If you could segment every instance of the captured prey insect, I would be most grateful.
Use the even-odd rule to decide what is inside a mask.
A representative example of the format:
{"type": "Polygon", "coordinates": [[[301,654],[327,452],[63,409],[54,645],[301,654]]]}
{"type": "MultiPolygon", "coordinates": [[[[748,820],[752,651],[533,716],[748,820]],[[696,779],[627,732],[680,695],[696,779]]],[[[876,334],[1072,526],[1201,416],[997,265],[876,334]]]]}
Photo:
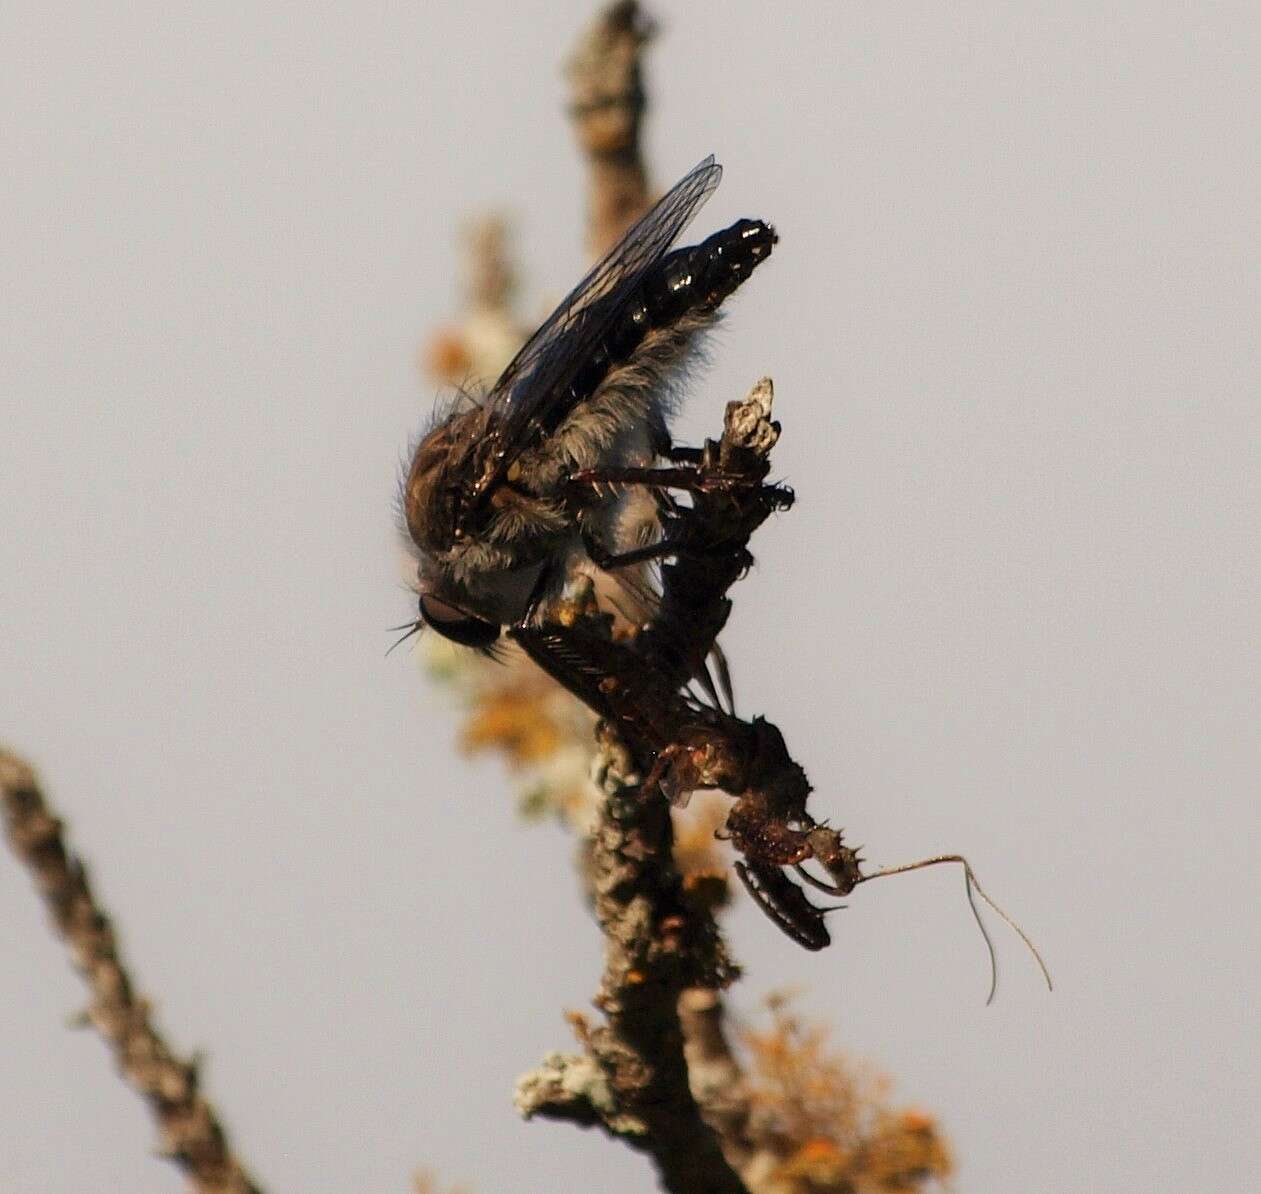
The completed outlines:
{"type": "MultiPolygon", "coordinates": [[[[710,156],[695,167],[628,231],[528,340],[485,396],[455,404],[418,443],[402,490],[402,519],[418,554],[419,615],[409,634],[426,625],[459,644],[486,649],[509,627],[536,623],[577,572],[622,569],[666,553],[655,546],[659,502],[604,481],[604,473],[648,468],[661,458],[678,461],[689,454],[673,450],[667,426],[674,386],[723,303],[770,253],[778,237],[763,221],[742,219],[696,245],[671,251],[671,247],[720,182],[721,168],[710,156]]],[[[633,620],[642,620],[654,599],[633,571],[614,574],[610,580],[633,620]]]]}
{"type": "Polygon", "coordinates": [[[765,379],[741,402],[728,404],[721,441],[708,440],[685,467],[656,471],[642,483],[684,488],[692,495],[691,505],[671,508],[666,539],[675,545],[673,562],[661,567],[661,598],[648,622],[630,629],[616,628],[590,581],[573,585],[568,596],[551,608],[552,621],[512,629],[511,636],[539,666],[596,713],[629,754],[643,779],[639,789],[681,805],[694,790],[720,789],[734,798],[722,831],[739,855],[734,868],[756,904],[783,932],[808,950],[820,950],[830,943],[824,909],[813,903],[796,880],[838,897],[873,879],[948,862],[963,866],[967,896],[991,957],[991,999],[997,976],[995,951],[974,899],[978,894],[1017,932],[1051,982],[1038,952],[1022,931],[983,891],[965,857],[950,854],[865,873],[858,852],[846,845],[840,831],[815,820],[806,806],[812,787],[775,726],[759,716],[747,722],[689,687],[698,660],[711,650],[731,608],[727,590],[750,566],[749,538],[770,514],[791,504],[792,492],[766,481],[769,452],[777,440],[780,426],[771,420],[772,386],[765,379]],[[822,869],[825,879],[807,869],[808,863],[822,869]]]}
{"type": "Polygon", "coordinates": [[[586,611],[557,623],[515,629],[512,636],[539,666],[592,709],[646,773],[640,786],[644,792],[659,791],[675,804],[682,804],[696,790],[720,789],[734,798],[723,830],[741,857],[736,867],[758,904],[790,937],[814,951],[831,942],[822,914],[781,871],[815,859],[829,875],[827,890],[851,890],[862,878],[857,855],[842,843],[840,832],[815,823],[805,806],[811,788],[803,770],[791,759],[779,729],[761,717],[749,723],[702,701],[675,685],[653,657],[638,650],[635,642],[613,636],[611,615],[596,613],[589,590],[569,604],[590,603],[586,611]],[[763,887],[779,893],[779,899],[761,897],[763,887]],[[795,896],[783,895],[785,885],[795,896]]]}
{"type": "Polygon", "coordinates": [[[871,880],[949,862],[963,866],[968,901],[989,953],[991,968],[990,1002],[997,988],[997,966],[994,946],[975,902],[977,894],[1013,929],[1031,952],[1050,986],[1051,978],[1039,953],[1024,932],[984,891],[965,857],[953,853],[864,873],[858,852],[844,843],[842,832],[816,820],[806,808],[811,786],[803,769],[791,758],[779,728],[760,716],[746,722],[674,686],[654,658],[638,651],[636,638],[620,639],[612,633],[612,619],[589,606],[587,614],[567,617],[564,623],[515,629],[512,636],[543,669],[597,713],[637,760],[652,760],[640,789],[659,790],[673,803],[682,804],[694,790],[720,789],[734,798],[722,831],[740,856],[733,867],[754,902],[790,938],[813,952],[831,944],[824,914],[834,909],[816,906],[786,872],[790,869],[805,883],[832,896],[844,896],[871,880]],[[812,861],[828,876],[821,879],[805,867],[812,861]]]}

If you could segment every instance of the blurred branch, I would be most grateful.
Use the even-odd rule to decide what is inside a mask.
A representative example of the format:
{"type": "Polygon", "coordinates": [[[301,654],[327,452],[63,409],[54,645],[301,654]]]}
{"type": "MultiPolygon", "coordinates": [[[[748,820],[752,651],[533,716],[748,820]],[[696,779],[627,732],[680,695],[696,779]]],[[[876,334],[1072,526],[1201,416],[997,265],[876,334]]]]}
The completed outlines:
{"type": "Polygon", "coordinates": [[[655,26],[642,12],[635,0],[619,0],[606,8],[583,35],[566,68],[572,95],[570,107],[575,133],[589,165],[588,248],[593,258],[603,255],[645,210],[648,204],[648,183],[640,142],[640,128],[647,102],[641,79],[641,54],[655,34],[655,26]]]}
{"type": "Polygon", "coordinates": [[[679,1015],[684,1038],[691,1090],[706,1120],[719,1135],[727,1158],[747,1180],[746,1169],[755,1149],[747,1134],[750,1104],[742,1069],[725,1031],[725,1008],[721,996],[713,989],[693,988],[682,993],[679,1002],[679,1015]]]}
{"type": "Polygon", "coordinates": [[[197,1062],[178,1058],[151,1022],[149,1002],[139,995],[121,959],[117,937],[110,919],[94,898],[84,865],[66,846],[62,823],[49,809],[31,769],[19,758],[0,747],[0,792],[8,841],[16,856],[27,866],[48,909],[57,932],[68,947],[74,965],[90,988],[91,1000],[83,1017],[109,1044],[123,1078],[147,1101],[160,1131],[162,1153],[183,1168],[197,1194],[262,1194],[232,1150],[214,1107],[200,1094],[197,1062]]]}
{"type": "Polygon", "coordinates": [[[438,329],[428,340],[420,354],[421,371],[438,382],[457,388],[497,375],[519,348],[525,332],[516,319],[513,304],[517,289],[516,271],[509,247],[509,229],[505,220],[497,214],[486,214],[467,222],[463,230],[464,261],[463,297],[464,313],[458,323],[438,329]]]}
{"type": "Polygon", "coordinates": [[[472,310],[485,309],[510,315],[517,288],[517,278],[514,262],[508,250],[508,229],[505,220],[497,214],[489,214],[473,220],[466,227],[465,232],[468,248],[465,258],[467,265],[465,284],[467,301],[472,310]]]}

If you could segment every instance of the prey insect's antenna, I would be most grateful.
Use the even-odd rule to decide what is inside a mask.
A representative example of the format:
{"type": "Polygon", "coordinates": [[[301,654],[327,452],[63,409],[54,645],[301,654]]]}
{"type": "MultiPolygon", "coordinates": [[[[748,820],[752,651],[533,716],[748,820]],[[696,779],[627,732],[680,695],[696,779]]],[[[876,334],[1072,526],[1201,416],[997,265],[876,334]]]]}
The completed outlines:
{"type": "Polygon", "coordinates": [[[958,863],[964,868],[966,891],[972,912],[985,941],[989,953],[991,969],[991,986],[986,1002],[988,1007],[996,995],[998,976],[996,951],[989,933],[979,913],[974,893],[979,895],[1019,937],[1034,957],[1041,971],[1049,990],[1053,990],[1053,982],[1048,968],[1037,948],[1019,925],[983,889],[967,859],[960,854],[947,854],[928,858],[911,863],[884,868],[860,878],[857,883],[864,883],[871,880],[912,871],[944,863],[958,863]]]}
{"type": "Polygon", "coordinates": [[[424,629],[425,623],[420,618],[415,621],[407,623],[391,628],[387,628],[387,632],[391,633],[401,630],[407,631],[389,647],[385,653],[386,657],[390,654],[400,645],[424,629]]]}

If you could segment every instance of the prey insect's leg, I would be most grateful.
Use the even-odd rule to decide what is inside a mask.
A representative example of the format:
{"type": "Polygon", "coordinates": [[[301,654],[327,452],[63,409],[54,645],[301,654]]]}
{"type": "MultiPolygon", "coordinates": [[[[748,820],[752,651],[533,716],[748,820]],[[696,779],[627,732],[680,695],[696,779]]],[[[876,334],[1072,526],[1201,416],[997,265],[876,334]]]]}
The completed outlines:
{"type": "Polygon", "coordinates": [[[640,789],[649,791],[658,787],[672,805],[685,806],[692,789],[685,786],[681,789],[671,782],[669,778],[677,760],[686,758],[686,748],[680,744],[674,743],[660,751],[640,789]]]}
{"type": "Polygon", "coordinates": [[[528,626],[533,624],[544,599],[551,589],[554,572],[556,567],[555,563],[549,562],[542,567],[528,598],[525,611],[518,625],[523,626],[528,626]]]}
{"type": "Polygon", "coordinates": [[[683,749],[679,744],[670,744],[659,753],[641,787],[649,789],[660,784],[666,772],[673,763],[674,759],[683,749]]]}

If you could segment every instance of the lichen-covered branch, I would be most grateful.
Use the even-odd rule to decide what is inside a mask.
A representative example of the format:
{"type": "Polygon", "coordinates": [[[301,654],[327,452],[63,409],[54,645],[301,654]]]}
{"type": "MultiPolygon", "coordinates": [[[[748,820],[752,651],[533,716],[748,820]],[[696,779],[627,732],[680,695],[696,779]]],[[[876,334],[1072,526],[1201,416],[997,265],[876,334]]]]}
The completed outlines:
{"type": "MultiPolygon", "coordinates": [[[[653,1156],[665,1188],[672,1190],[740,1190],[745,1188],[724,1153],[733,1149],[718,1137],[693,1097],[679,1003],[688,991],[711,994],[735,976],[709,907],[687,903],[673,856],[673,829],[668,806],[659,791],[645,792],[616,780],[618,743],[606,742],[603,754],[606,793],[582,868],[606,942],[606,968],[595,1003],[606,1016],[605,1024],[584,1033],[584,1055],[553,1054],[518,1083],[517,1102],[524,1115],[563,1119],[585,1126],[596,1124],[653,1156]]],[[[653,31],[634,0],[623,0],[606,8],[584,35],[568,66],[575,132],[589,164],[589,249],[594,257],[606,251],[648,205],[649,186],[639,139],[645,102],[639,58],[653,31]]],[[[622,765],[642,777],[651,760],[627,758],[622,765]]],[[[771,443],[750,446],[764,458],[771,443]]]]}
{"type": "Polygon", "coordinates": [[[552,1055],[518,1084],[518,1105],[524,1113],[598,1125],[653,1157],[664,1189],[682,1194],[736,1194],[747,1189],[725,1158],[720,1140],[702,1116],[691,1090],[677,1003],[683,991],[697,986],[718,987],[729,982],[735,973],[709,911],[690,906],[672,856],[673,836],[669,808],[661,793],[641,791],[625,768],[636,765],[611,741],[602,750],[603,786],[607,794],[593,838],[590,859],[596,915],[605,936],[605,968],[595,1003],[605,1016],[604,1024],[584,1030],[585,1057],[552,1055]]]}
{"type": "Polygon", "coordinates": [[[581,1127],[601,1126],[612,1135],[633,1139],[643,1137],[646,1129],[643,1121],[619,1111],[605,1071],[593,1057],[587,1054],[567,1054],[556,1052],[546,1055],[540,1065],[519,1079],[514,1102],[525,1119],[537,1117],[569,1122],[581,1127]]]}
{"type": "Polygon", "coordinates": [[[641,53],[655,33],[654,27],[634,0],[618,0],[605,9],[583,35],[566,68],[572,96],[570,107],[574,128],[590,170],[588,230],[588,248],[593,257],[601,256],[646,209],[648,202],[648,179],[641,151],[640,130],[646,102],[641,76],[641,53]]]}
{"type": "Polygon", "coordinates": [[[121,958],[117,937],[109,917],[95,900],[84,865],[66,846],[63,823],[50,811],[29,765],[0,747],[0,796],[8,841],[17,857],[27,866],[76,967],[90,989],[91,1000],[84,1016],[111,1048],[122,1076],[148,1103],[160,1132],[162,1153],[180,1165],[197,1194],[262,1194],[234,1153],[216,1111],[200,1091],[197,1063],[177,1056],[153,1024],[149,1002],[139,995],[121,958]]]}

